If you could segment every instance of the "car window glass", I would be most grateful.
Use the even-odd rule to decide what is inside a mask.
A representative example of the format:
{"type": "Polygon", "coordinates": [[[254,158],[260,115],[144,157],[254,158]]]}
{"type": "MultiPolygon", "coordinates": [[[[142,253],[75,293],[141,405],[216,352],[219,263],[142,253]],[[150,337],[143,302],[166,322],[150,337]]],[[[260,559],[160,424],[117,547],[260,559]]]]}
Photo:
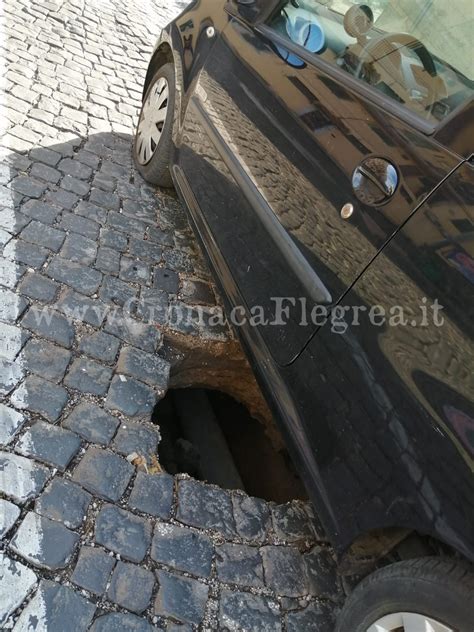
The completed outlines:
{"type": "MultiPolygon", "coordinates": [[[[349,0],[290,0],[282,4],[269,23],[277,32],[313,54],[335,65],[344,71],[413,111],[432,124],[441,121],[457,108],[472,98],[474,85],[474,65],[473,56],[474,4],[471,0],[367,0],[362,4],[349,0]]],[[[305,64],[297,55],[278,46],[278,52],[288,63],[297,67],[305,64]]]]}

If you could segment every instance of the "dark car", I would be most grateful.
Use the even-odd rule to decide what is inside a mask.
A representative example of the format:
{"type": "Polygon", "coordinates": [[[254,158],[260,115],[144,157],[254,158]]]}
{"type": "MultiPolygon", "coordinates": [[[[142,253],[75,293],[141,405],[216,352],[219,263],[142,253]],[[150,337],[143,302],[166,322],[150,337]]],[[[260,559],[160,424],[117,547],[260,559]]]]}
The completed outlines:
{"type": "Polygon", "coordinates": [[[340,571],[354,587],[339,617],[337,629],[344,632],[474,631],[474,346],[474,224],[473,17],[471,0],[369,0],[362,5],[346,0],[195,0],[161,35],[149,65],[135,144],[135,159],[144,178],[163,187],[175,186],[188,210],[226,301],[229,320],[234,324],[338,558],[340,571]]]}

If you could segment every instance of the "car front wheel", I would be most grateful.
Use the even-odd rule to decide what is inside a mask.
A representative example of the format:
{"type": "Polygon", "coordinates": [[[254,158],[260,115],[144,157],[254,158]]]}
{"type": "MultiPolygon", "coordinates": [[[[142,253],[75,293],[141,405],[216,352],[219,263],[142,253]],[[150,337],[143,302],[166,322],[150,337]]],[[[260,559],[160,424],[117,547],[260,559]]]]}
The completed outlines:
{"type": "Polygon", "coordinates": [[[144,98],[135,136],[134,151],[135,162],[139,171],[147,181],[162,187],[169,188],[173,186],[170,169],[173,149],[172,136],[175,101],[175,78],[174,67],[173,63],[168,63],[157,69],[144,98]]]}
{"type": "Polygon", "coordinates": [[[434,558],[430,557],[396,563],[379,570],[364,579],[349,596],[338,620],[336,632],[472,632],[474,628],[474,572],[469,564],[446,558],[434,558]]]}

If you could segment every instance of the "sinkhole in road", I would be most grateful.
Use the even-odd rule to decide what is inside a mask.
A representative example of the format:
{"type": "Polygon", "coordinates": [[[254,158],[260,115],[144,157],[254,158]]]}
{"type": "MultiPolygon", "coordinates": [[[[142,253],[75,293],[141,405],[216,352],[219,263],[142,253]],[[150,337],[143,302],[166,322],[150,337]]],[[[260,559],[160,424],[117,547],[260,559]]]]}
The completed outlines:
{"type": "Polygon", "coordinates": [[[159,447],[159,460],[165,470],[171,474],[186,473],[195,478],[228,489],[240,489],[253,496],[280,503],[295,499],[307,499],[307,494],[286,450],[282,448],[276,448],[265,432],[264,426],[252,417],[244,406],[228,395],[220,391],[198,388],[170,389],[165,397],[156,406],[151,420],[159,426],[162,437],[159,447]]]}

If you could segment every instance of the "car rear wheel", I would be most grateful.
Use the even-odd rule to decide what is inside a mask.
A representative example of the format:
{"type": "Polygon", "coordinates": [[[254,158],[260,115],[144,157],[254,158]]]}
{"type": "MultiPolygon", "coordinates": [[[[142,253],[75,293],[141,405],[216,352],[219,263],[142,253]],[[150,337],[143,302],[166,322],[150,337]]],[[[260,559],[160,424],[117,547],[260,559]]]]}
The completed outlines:
{"type": "Polygon", "coordinates": [[[474,605],[472,599],[474,592],[474,574],[471,565],[446,558],[424,558],[393,564],[377,571],[363,580],[350,595],[339,617],[336,632],[472,632],[474,628],[474,605]]]}
{"type": "Polygon", "coordinates": [[[134,147],[134,157],[138,169],[146,180],[159,186],[169,188],[173,186],[170,169],[173,148],[172,139],[175,99],[175,80],[174,67],[172,63],[167,63],[158,69],[152,80],[144,98],[136,132],[134,147]]]}

